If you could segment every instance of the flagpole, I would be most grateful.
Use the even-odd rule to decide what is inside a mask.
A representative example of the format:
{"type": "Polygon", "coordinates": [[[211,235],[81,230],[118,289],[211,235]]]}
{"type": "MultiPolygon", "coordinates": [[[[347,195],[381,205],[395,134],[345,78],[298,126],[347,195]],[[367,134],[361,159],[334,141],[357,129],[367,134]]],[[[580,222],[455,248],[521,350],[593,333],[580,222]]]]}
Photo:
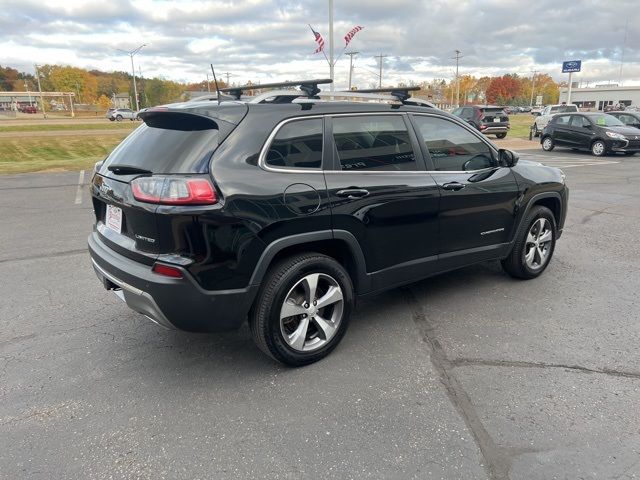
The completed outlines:
{"type": "MultiPolygon", "coordinates": [[[[334,30],[333,7],[333,0],[329,0],[329,45],[330,49],[329,58],[330,73],[330,77],[332,81],[334,80],[334,30]]],[[[334,83],[332,82],[330,85],[330,89],[333,93],[334,89],[334,83]]]]}

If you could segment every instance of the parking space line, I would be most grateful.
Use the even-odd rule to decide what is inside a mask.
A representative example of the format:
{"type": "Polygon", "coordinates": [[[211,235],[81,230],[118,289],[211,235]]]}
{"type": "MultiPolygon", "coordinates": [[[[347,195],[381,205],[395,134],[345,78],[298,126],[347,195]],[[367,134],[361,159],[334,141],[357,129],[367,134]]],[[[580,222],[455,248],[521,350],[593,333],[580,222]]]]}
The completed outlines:
{"type": "Polygon", "coordinates": [[[82,193],[84,181],[84,178],[85,170],[81,170],[79,174],[79,178],[78,183],[76,195],[74,204],[78,205],[82,203],[82,193]]]}

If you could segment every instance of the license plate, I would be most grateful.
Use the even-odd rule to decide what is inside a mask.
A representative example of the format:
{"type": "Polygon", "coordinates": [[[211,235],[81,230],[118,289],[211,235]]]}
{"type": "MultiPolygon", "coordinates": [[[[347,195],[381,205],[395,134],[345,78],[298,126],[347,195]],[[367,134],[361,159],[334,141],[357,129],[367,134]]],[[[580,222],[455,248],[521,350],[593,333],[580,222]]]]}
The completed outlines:
{"type": "Polygon", "coordinates": [[[117,233],[121,233],[122,221],[122,209],[118,207],[108,204],[106,208],[106,215],[105,222],[106,226],[117,233]]]}
{"type": "Polygon", "coordinates": [[[498,123],[502,120],[499,118],[494,118],[493,122],[496,123],[498,123]]]}

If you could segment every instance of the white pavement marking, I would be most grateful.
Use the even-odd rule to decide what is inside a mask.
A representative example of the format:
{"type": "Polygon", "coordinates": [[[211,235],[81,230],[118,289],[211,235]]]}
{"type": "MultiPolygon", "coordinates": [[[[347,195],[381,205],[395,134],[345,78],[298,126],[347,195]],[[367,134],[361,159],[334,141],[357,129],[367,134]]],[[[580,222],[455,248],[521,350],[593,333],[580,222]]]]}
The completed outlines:
{"type": "Polygon", "coordinates": [[[562,168],[569,168],[587,166],[596,166],[621,163],[619,161],[596,159],[583,160],[576,158],[571,158],[556,156],[548,156],[536,154],[526,154],[521,156],[521,158],[537,161],[545,165],[562,168]]]}
{"type": "Polygon", "coordinates": [[[81,170],[79,174],[79,177],[77,190],[74,204],[78,205],[82,203],[82,191],[83,187],[85,170],[81,170]]]}

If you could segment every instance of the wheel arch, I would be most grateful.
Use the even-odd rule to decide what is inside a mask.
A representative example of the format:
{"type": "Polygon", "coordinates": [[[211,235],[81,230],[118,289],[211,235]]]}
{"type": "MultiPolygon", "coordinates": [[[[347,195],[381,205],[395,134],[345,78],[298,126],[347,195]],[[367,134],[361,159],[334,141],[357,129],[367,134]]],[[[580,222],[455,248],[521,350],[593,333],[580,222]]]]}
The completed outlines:
{"type": "Polygon", "coordinates": [[[553,214],[556,225],[556,228],[560,228],[563,214],[562,207],[562,198],[559,192],[551,191],[536,194],[528,201],[519,218],[517,228],[514,229],[513,237],[511,239],[512,244],[515,242],[522,228],[526,228],[524,222],[528,214],[533,207],[540,205],[550,209],[553,214]]]}
{"type": "Polygon", "coordinates": [[[292,255],[304,252],[314,252],[326,255],[332,258],[342,265],[348,272],[354,285],[355,293],[361,293],[370,290],[370,280],[366,273],[365,259],[359,244],[354,236],[349,232],[341,230],[324,230],[326,231],[311,232],[284,237],[269,244],[264,250],[252,275],[250,285],[260,285],[270,266],[282,259],[292,255]]]}

